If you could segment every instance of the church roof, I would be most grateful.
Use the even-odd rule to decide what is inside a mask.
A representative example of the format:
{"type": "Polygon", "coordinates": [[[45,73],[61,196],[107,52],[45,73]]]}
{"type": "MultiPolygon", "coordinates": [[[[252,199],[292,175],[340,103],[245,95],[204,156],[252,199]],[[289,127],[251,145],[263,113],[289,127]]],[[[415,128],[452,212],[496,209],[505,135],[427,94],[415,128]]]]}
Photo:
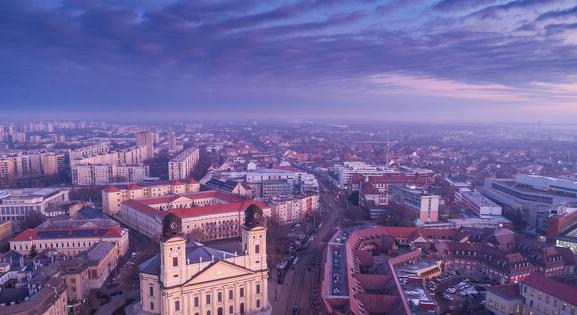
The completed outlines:
{"type": "MultiPolygon", "coordinates": [[[[229,252],[213,248],[197,242],[192,241],[186,244],[186,252],[187,264],[198,263],[202,260],[204,262],[213,260],[216,261],[221,260],[224,258],[229,258],[234,256],[234,254],[229,252]]],[[[139,270],[143,273],[156,275],[160,275],[160,265],[161,263],[160,254],[156,254],[156,255],[147,260],[139,265],[139,270]]],[[[238,253],[238,256],[243,256],[245,253],[238,253]]]]}

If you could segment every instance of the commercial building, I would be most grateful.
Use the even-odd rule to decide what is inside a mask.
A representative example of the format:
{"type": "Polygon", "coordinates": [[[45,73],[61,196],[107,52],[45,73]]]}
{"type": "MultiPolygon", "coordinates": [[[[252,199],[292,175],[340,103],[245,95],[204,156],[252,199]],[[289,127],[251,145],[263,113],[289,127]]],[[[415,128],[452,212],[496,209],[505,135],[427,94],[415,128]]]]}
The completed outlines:
{"type": "Polygon", "coordinates": [[[476,191],[472,191],[468,189],[461,189],[455,193],[455,198],[457,202],[458,202],[478,215],[502,215],[502,207],[497,204],[483,195],[476,191]]]}
{"type": "Polygon", "coordinates": [[[561,235],[576,228],[577,228],[577,204],[568,204],[566,205],[562,205],[557,208],[555,212],[549,215],[546,220],[547,228],[547,237],[553,238],[561,235]]]}
{"type": "Polygon", "coordinates": [[[430,194],[425,190],[413,186],[393,185],[391,188],[391,201],[395,206],[404,208],[412,216],[417,218],[421,222],[434,222],[438,221],[439,207],[439,196],[430,194]]]}
{"type": "Polygon", "coordinates": [[[345,162],[341,165],[336,165],[331,171],[336,180],[340,188],[350,188],[352,177],[355,175],[360,175],[363,182],[370,181],[372,177],[376,177],[372,182],[380,189],[385,189],[392,184],[412,184],[426,186],[432,178],[433,173],[429,170],[411,168],[407,167],[393,168],[385,166],[374,165],[370,165],[364,162],[345,162]]]}
{"type": "Polygon", "coordinates": [[[524,219],[531,225],[536,225],[538,212],[542,210],[546,210],[570,203],[577,203],[577,183],[568,180],[531,175],[519,175],[515,180],[509,179],[503,179],[487,178],[485,181],[484,194],[491,199],[515,211],[519,211],[524,214],[524,219]]]}
{"type": "Polygon", "coordinates": [[[268,276],[266,242],[266,230],[261,221],[263,213],[256,207],[250,207],[242,216],[246,218],[241,229],[241,245],[235,253],[219,250],[194,242],[187,243],[182,236],[182,226],[186,224],[177,216],[170,214],[164,217],[160,253],[140,265],[140,306],[143,311],[158,314],[181,314],[185,309],[192,314],[263,314],[270,311],[268,299],[268,276]]]}
{"type": "Polygon", "coordinates": [[[128,200],[160,197],[168,195],[172,195],[196,192],[200,191],[200,185],[195,179],[190,179],[186,181],[161,181],[147,182],[138,184],[122,185],[111,185],[102,190],[103,212],[109,215],[116,215],[120,210],[120,204],[128,200]]]}
{"type": "Polygon", "coordinates": [[[193,239],[201,241],[239,237],[240,229],[244,219],[242,215],[249,206],[256,205],[263,209],[265,218],[270,220],[271,214],[271,209],[259,201],[251,200],[245,200],[239,197],[221,192],[211,191],[199,192],[165,196],[156,198],[129,200],[121,204],[120,211],[116,217],[120,221],[150,238],[157,238],[162,230],[161,221],[167,214],[171,213],[181,218],[183,224],[182,231],[193,239]]]}
{"type": "Polygon", "coordinates": [[[192,173],[196,167],[199,160],[199,148],[188,148],[177,155],[168,162],[168,173],[169,180],[182,180],[190,178],[192,175],[192,173]]]}
{"type": "Polygon", "coordinates": [[[47,188],[25,188],[23,189],[18,189],[0,190],[0,221],[10,220],[17,224],[24,223],[25,218],[31,214],[36,213],[47,216],[51,215],[47,210],[52,206],[59,203],[69,201],[69,192],[67,189],[47,188]]]}

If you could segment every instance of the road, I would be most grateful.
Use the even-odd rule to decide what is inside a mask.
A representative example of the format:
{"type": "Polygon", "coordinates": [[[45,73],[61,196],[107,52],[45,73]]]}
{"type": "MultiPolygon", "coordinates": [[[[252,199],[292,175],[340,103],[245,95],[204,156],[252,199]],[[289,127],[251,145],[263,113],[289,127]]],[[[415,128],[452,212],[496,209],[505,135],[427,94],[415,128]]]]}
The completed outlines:
{"type": "Polygon", "coordinates": [[[335,195],[336,190],[327,181],[319,179],[320,191],[320,210],[324,213],[321,217],[325,219],[323,224],[323,228],[315,235],[315,238],[309,247],[298,254],[299,262],[287,273],[283,284],[278,284],[276,280],[276,274],[271,273],[271,278],[269,282],[269,291],[270,301],[273,307],[273,314],[292,314],[291,310],[293,306],[298,306],[299,310],[298,315],[308,315],[317,314],[313,311],[312,304],[314,299],[319,297],[320,291],[320,274],[321,270],[320,266],[321,260],[322,250],[325,245],[327,240],[332,236],[339,222],[339,217],[343,214],[344,208],[341,203],[335,195]]]}

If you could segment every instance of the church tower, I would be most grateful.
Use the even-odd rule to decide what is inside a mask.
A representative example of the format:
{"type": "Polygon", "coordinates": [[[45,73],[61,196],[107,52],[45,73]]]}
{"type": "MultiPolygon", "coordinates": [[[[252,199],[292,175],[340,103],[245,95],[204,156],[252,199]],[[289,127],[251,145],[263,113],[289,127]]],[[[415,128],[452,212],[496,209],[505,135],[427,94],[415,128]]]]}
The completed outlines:
{"type": "Polygon", "coordinates": [[[186,244],[185,239],[181,236],[182,232],[182,223],[181,218],[172,213],[168,213],[163,220],[163,230],[162,239],[160,243],[160,252],[161,264],[160,281],[162,287],[167,288],[183,284],[186,280],[186,273],[187,269],[186,262],[186,244]]]}
{"type": "Polygon", "coordinates": [[[266,239],[266,228],[263,224],[263,211],[257,205],[252,205],[245,210],[245,222],[241,229],[242,247],[246,254],[245,268],[256,271],[267,270],[266,239]]]}

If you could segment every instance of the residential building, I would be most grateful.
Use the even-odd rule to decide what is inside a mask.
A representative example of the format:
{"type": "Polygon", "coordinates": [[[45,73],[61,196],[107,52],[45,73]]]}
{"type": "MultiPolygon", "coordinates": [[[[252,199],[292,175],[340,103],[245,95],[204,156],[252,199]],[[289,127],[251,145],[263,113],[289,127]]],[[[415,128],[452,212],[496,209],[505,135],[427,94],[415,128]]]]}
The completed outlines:
{"type": "Polygon", "coordinates": [[[185,310],[193,314],[262,314],[270,311],[268,299],[268,276],[266,242],[266,229],[262,224],[263,211],[257,207],[251,206],[241,215],[246,218],[241,228],[241,243],[238,251],[233,253],[215,249],[196,242],[187,242],[182,236],[182,227],[185,223],[177,216],[171,213],[163,218],[162,238],[160,244],[160,253],[140,265],[140,305],[143,311],[158,314],[179,314],[185,310]]]}
{"type": "Polygon", "coordinates": [[[111,274],[116,268],[120,259],[124,254],[119,251],[117,244],[107,241],[103,241],[97,243],[84,252],[82,252],[73,258],[61,261],[63,273],[63,277],[66,283],[66,287],[68,298],[69,309],[80,313],[84,299],[88,297],[90,290],[96,289],[100,289],[111,274]]]}
{"type": "Polygon", "coordinates": [[[319,209],[319,199],[318,195],[306,195],[308,196],[271,200],[270,202],[272,210],[271,216],[273,221],[279,224],[285,224],[301,222],[308,215],[314,214],[319,209]]]}
{"type": "Polygon", "coordinates": [[[154,157],[154,135],[152,132],[148,131],[141,131],[136,133],[136,145],[139,147],[146,147],[147,155],[146,153],[146,158],[149,159],[154,157]]]}
{"type": "Polygon", "coordinates": [[[125,165],[103,164],[86,164],[84,165],[77,165],[72,170],[72,181],[73,185],[81,186],[94,185],[101,185],[116,182],[140,182],[149,177],[149,166],[145,165],[125,165]]]}
{"type": "Polygon", "coordinates": [[[188,148],[177,155],[168,162],[169,180],[182,180],[190,178],[192,175],[192,173],[196,167],[199,160],[199,148],[188,148]]]}
{"type": "Polygon", "coordinates": [[[492,313],[496,315],[518,315],[522,314],[523,306],[523,299],[520,294],[518,282],[513,284],[510,284],[491,286],[487,288],[485,301],[485,308],[492,313]]]}
{"type": "Polygon", "coordinates": [[[540,315],[550,314],[567,315],[572,315],[577,314],[577,288],[568,285],[544,276],[539,273],[533,273],[520,283],[520,293],[524,300],[523,310],[523,314],[540,315]]]}

